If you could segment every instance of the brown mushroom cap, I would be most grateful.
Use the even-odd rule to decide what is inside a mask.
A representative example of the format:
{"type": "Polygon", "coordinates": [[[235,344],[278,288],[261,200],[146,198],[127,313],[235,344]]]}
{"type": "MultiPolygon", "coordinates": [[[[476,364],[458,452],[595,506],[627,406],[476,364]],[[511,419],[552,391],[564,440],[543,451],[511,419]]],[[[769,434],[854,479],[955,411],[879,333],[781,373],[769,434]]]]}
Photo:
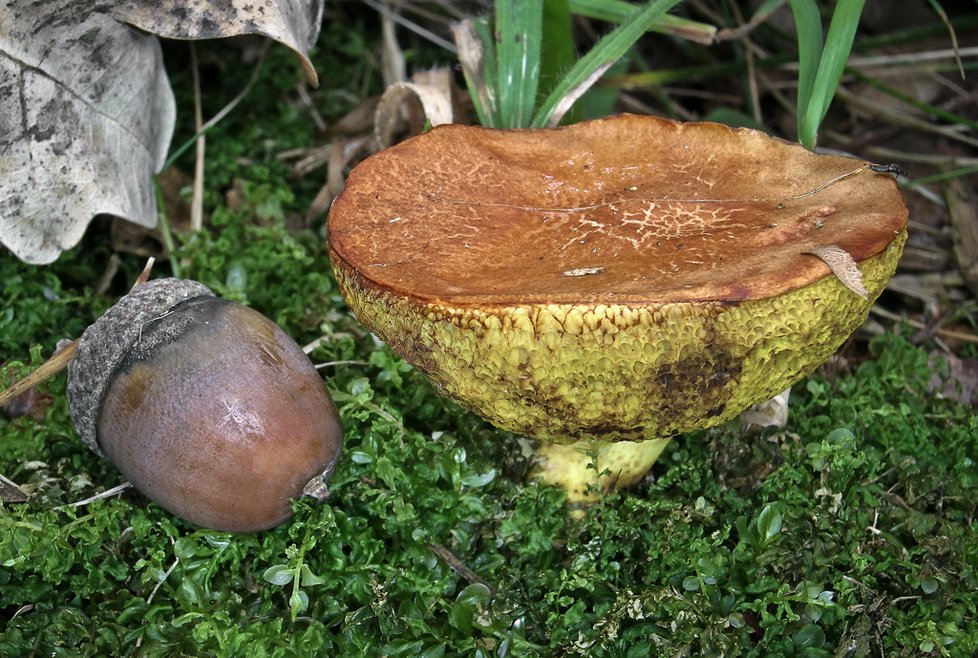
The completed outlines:
{"type": "Polygon", "coordinates": [[[329,217],[329,251],[340,285],[358,318],[460,401],[506,429],[564,443],[584,437],[643,440],[715,424],[784,389],[828,357],[861,322],[895,268],[905,236],[907,212],[894,180],[858,160],[817,154],[759,132],[706,123],[680,123],[651,117],[623,115],[552,130],[495,130],[456,125],[442,126],[367,159],[350,174],[345,191],[335,202],[329,217]],[[864,300],[845,288],[812,251],[827,245],[839,246],[858,262],[869,294],[864,300]]]}

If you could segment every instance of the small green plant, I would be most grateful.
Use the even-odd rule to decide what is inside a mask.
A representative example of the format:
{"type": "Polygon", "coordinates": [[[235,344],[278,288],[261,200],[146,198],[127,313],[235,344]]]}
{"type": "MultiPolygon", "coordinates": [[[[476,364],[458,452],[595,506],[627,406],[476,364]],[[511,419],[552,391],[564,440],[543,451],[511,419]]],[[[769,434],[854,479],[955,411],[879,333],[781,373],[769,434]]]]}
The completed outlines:
{"type": "MultiPolygon", "coordinates": [[[[517,0],[496,0],[493,24],[485,18],[462,22],[456,31],[460,59],[468,88],[481,124],[488,127],[509,128],[539,128],[556,125],[578,99],[649,30],[663,23],[666,13],[681,0],[655,0],[622,16],[620,25],[597,42],[587,54],[575,59],[570,39],[569,9],[566,2],[521,2],[517,0]],[[547,84],[542,90],[541,81],[547,84]]],[[[611,7],[623,12],[619,4],[611,7]]]]}
{"type": "MultiPolygon", "coordinates": [[[[556,125],[571,109],[575,102],[630,50],[646,31],[684,28],[693,34],[710,32],[700,24],[667,15],[681,0],[655,0],[643,6],[612,0],[521,2],[514,0],[496,0],[493,19],[483,18],[462,22],[456,31],[460,60],[475,110],[482,126],[505,128],[538,128],[556,125]],[[598,41],[588,53],[575,59],[569,19],[571,12],[618,22],[618,27],[598,41]]],[[[865,0],[840,0],[835,6],[828,32],[823,39],[822,17],[816,0],[769,0],[756,9],[755,16],[765,16],[788,1],[794,15],[798,47],[797,129],[799,142],[814,151],[819,127],[825,116],[843,74],[852,46],[865,0]]]]}
{"type": "Polygon", "coordinates": [[[828,32],[823,43],[822,20],[816,0],[789,0],[795,21],[799,54],[799,65],[797,103],[798,140],[807,148],[814,150],[819,127],[826,114],[845,69],[865,0],[840,0],[836,3],[828,32]]]}
{"type": "Polygon", "coordinates": [[[316,546],[316,538],[311,532],[311,528],[307,527],[300,545],[292,544],[286,548],[286,562],[273,565],[265,569],[262,575],[263,579],[271,584],[283,587],[291,585],[288,597],[288,601],[292,622],[309,607],[309,596],[303,588],[313,587],[324,584],[325,580],[314,573],[304,559],[305,554],[316,546]]]}

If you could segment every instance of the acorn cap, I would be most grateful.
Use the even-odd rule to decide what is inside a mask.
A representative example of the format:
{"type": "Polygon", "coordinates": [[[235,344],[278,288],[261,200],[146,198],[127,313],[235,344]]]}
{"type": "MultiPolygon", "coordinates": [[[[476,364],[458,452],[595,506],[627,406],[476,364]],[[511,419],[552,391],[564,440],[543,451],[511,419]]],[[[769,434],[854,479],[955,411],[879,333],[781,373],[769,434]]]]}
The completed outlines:
{"type": "Polygon", "coordinates": [[[756,131],[706,123],[681,123],[652,117],[623,115],[551,130],[496,130],[457,125],[440,126],[369,158],[355,168],[328,216],[330,258],[342,290],[357,318],[459,401],[505,429],[559,443],[598,436],[605,440],[647,440],[717,424],[784,389],[826,360],[861,323],[894,270],[906,236],[907,210],[893,178],[856,159],[821,155],[756,131]],[[834,259],[838,275],[851,279],[844,285],[825,264],[834,259]]]}
{"type": "MultiPolygon", "coordinates": [[[[78,434],[84,443],[100,456],[104,456],[97,439],[96,424],[103,397],[111,382],[113,374],[128,350],[141,339],[144,327],[165,315],[168,310],[181,301],[202,296],[215,296],[210,289],[195,281],[170,278],[149,281],[134,288],[84,331],[79,341],[77,351],[68,368],[67,396],[70,414],[78,434]]],[[[182,332],[184,327],[168,323],[166,331],[154,332],[154,340],[163,341],[182,332]]]]}

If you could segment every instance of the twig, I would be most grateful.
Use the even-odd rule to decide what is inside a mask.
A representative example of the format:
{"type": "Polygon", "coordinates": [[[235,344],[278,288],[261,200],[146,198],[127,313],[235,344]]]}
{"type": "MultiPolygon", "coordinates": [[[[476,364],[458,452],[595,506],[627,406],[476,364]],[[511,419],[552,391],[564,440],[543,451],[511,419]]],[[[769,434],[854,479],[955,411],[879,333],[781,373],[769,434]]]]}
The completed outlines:
{"type": "Polygon", "coordinates": [[[365,366],[370,365],[369,362],[357,360],[339,360],[335,361],[330,361],[317,364],[313,366],[317,369],[319,369],[341,365],[361,365],[365,366]]]}
{"type": "Polygon", "coordinates": [[[175,557],[173,562],[164,574],[162,579],[159,580],[147,598],[146,604],[149,605],[164,582],[166,581],[180,561],[180,557],[175,557]]]}
{"type": "Polygon", "coordinates": [[[27,493],[17,484],[4,476],[0,473],[0,502],[6,503],[23,502],[27,501],[29,497],[27,493]]]}
{"type": "Polygon", "coordinates": [[[71,507],[75,508],[85,506],[94,502],[117,495],[132,487],[131,483],[127,481],[123,483],[85,499],[54,508],[57,510],[71,507]]]}
{"type": "Polygon", "coordinates": [[[978,147],[978,140],[961,133],[950,127],[937,126],[927,121],[873,102],[847,90],[840,86],[836,93],[841,100],[852,107],[880,120],[889,122],[906,128],[918,130],[922,132],[936,134],[971,146],[978,147]]]}
{"type": "Polygon", "coordinates": [[[978,166],[978,158],[957,155],[953,156],[903,151],[881,146],[868,146],[865,152],[882,160],[906,163],[916,163],[937,166],[946,165],[952,162],[956,165],[962,167],[978,166]]]}
{"type": "MultiPolygon", "coordinates": [[[[886,310],[875,304],[871,309],[871,313],[892,321],[901,321],[905,322],[910,326],[916,329],[930,329],[927,325],[921,322],[886,310]]],[[[978,336],[968,333],[948,329],[938,328],[935,333],[942,338],[948,338],[978,344],[978,336]]]]}
{"type": "Polygon", "coordinates": [[[155,257],[149,257],[143,269],[134,282],[130,290],[131,291],[137,287],[144,284],[148,281],[149,276],[155,263],[155,257]]]}
{"type": "Polygon", "coordinates": [[[443,48],[452,53],[458,52],[454,44],[412,21],[404,17],[390,8],[372,0],[364,0],[364,3],[382,15],[424,38],[438,46],[443,48]]]}
{"type": "Polygon", "coordinates": [[[257,82],[272,41],[270,39],[264,41],[259,58],[246,85],[237,96],[202,126],[198,132],[174,151],[164,164],[164,169],[169,166],[185,152],[200,136],[208,131],[218,123],[238,105],[250,92],[257,82]]]}
{"type": "Polygon", "coordinates": [[[439,543],[430,542],[429,547],[436,556],[444,562],[459,575],[470,583],[474,583],[481,584],[488,588],[491,594],[495,596],[495,589],[486,581],[479,576],[448,549],[439,543]]]}
{"type": "MultiPolygon", "coordinates": [[[[66,344],[51,357],[32,372],[6,389],[0,392],[0,407],[4,404],[53,377],[65,370],[77,351],[79,340],[75,339],[66,344]]],[[[133,285],[134,288],[146,282],[156,260],[151,256],[133,285]]]]}
{"type": "Polygon", "coordinates": [[[198,232],[202,229],[204,168],[206,147],[206,136],[202,131],[203,122],[198,58],[195,43],[190,41],[191,66],[194,94],[194,111],[195,127],[197,131],[195,168],[190,211],[190,232],[198,232]]]}
{"type": "Polygon", "coordinates": [[[68,365],[77,350],[78,341],[77,339],[70,342],[35,370],[0,393],[0,406],[15,398],[63,371],[68,365]]]}

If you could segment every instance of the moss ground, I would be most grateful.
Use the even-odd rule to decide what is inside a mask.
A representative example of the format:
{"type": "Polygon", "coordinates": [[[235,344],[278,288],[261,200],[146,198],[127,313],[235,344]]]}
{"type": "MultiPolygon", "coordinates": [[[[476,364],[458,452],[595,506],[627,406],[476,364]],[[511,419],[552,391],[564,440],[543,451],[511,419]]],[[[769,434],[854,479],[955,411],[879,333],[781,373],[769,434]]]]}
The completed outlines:
{"type": "MultiPolygon", "coordinates": [[[[0,473],[32,492],[30,502],[0,505],[0,656],[536,656],[970,656],[978,653],[978,464],[978,414],[931,392],[930,378],[944,369],[898,333],[857,345],[853,367],[840,376],[816,375],[796,387],[786,431],[744,438],[730,425],[675,440],[645,481],[630,491],[605,495],[576,520],[557,489],[526,481],[529,468],[515,437],[494,429],[442,398],[423,378],[371,339],[346,312],[329,271],[319,227],[295,229],[320,181],[294,180],[275,152],[311,142],[315,131],[293,105],[274,100],[291,93],[298,67],[280,52],[267,63],[260,92],[210,135],[207,166],[209,225],[177,247],[183,274],[270,315],[302,344],[321,338],[311,356],[323,369],[346,428],[345,454],[325,505],[297,502],[295,520],[271,532],[235,535],[195,529],[132,492],[77,506],[73,504],[121,483],[116,469],[86,450],[70,429],[61,377],[45,383],[33,417],[0,418],[0,473]],[[233,205],[225,201],[231,187],[241,194],[233,205]]],[[[142,267],[142,259],[127,255],[105,292],[93,292],[109,258],[105,226],[97,223],[80,246],[47,268],[29,267],[0,254],[0,385],[10,382],[17,362],[38,363],[63,337],[74,337],[121,293],[142,267]]],[[[378,86],[377,72],[361,62],[366,30],[343,28],[326,35],[333,48],[317,54],[319,70],[344,70],[366,90],[378,86]]],[[[236,91],[219,89],[205,101],[215,112],[236,91]]],[[[323,94],[324,113],[337,116],[347,108],[323,94]]],[[[186,102],[178,51],[171,73],[186,102]]]]}

